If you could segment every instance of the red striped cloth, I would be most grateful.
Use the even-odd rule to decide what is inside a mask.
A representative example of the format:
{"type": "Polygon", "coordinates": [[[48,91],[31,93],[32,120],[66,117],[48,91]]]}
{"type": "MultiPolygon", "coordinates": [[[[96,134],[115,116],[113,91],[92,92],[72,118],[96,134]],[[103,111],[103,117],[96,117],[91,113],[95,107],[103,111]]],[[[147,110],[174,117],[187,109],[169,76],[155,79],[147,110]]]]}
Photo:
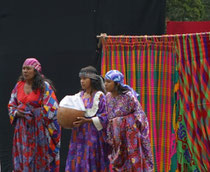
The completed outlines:
{"type": "Polygon", "coordinates": [[[198,22],[191,21],[187,21],[183,22],[179,21],[171,21],[167,22],[167,34],[180,34],[191,33],[208,32],[210,31],[210,21],[196,21],[198,22]]]}

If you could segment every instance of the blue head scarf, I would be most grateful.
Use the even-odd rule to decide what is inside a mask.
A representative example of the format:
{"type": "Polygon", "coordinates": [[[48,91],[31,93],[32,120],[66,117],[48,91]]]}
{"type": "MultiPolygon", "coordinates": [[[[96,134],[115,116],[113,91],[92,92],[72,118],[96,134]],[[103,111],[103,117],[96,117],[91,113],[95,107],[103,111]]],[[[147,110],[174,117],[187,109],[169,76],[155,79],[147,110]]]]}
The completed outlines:
{"type": "Polygon", "coordinates": [[[133,93],[136,98],[138,98],[139,94],[135,91],[128,85],[124,84],[124,76],[120,71],[116,70],[111,70],[107,72],[105,76],[105,79],[114,81],[114,82],[118,83],[123,87],[128,89],[133,93]]]}

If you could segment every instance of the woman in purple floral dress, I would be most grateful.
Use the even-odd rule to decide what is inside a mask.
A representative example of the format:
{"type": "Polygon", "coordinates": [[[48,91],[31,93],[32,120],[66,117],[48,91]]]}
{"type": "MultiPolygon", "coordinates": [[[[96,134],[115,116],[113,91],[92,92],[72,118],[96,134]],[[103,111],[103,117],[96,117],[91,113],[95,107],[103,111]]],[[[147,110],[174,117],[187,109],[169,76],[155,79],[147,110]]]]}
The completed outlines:
{"type": "Polygon", "coordinates": [[[112,70],[107,72],[105,76],[105,86],[107,93],[106,97],[107,105],[107,110],[109,121],[107,129],[107,133],[108,137],[107,141],[112,147],[112,152],[109,156],[111,166],[113,171],[126,172],[148,172],[153,171],[153,159],[150,142],[149,135],[149,126],[147,118],[137,98],[137,94],[132,88],[127,85],[123,85],[124,77],[122,73],[116,70],[112,70]]]}
{"type": "Polygon", "coordinates": [[[109,163],[107,149],[107,145],[104,140],[106,136],[107,117],[105,109],[105,96],[103,92],[104,91],[102,78],[98,75],[96,69],[91,66],[87,66],[89,67],[82,68],[79,74],[80,78],[81,86],[83,90],[79,94],[83,101],[86,110],[85,117],[80,117],[74,124],[74,128],[72,129],[72,133],[70,142],[69,151],[66,163],[66,167],[65,172],[109,172],[109,163]]]}

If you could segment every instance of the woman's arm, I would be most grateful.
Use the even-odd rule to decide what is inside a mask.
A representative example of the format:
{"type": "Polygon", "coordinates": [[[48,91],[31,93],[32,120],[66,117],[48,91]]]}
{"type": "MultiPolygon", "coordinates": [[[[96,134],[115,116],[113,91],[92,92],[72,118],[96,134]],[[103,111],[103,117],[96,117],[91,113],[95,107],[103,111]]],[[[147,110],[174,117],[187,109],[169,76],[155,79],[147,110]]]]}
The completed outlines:
{"type": "Polygon", "coordinates": [[[8,109],[10,120],[10,122],[11,124],[15,124],[15,120],[17,113],[18,115],[17,105],[18,107],[17,94],[17,85],[19,84],[16,84],[16,85],[12,91],[10,99],[8,105],[8,109]]]}
{"type": "Polygon", "coordinates": [[[45,89],[43,97],[43,116],[45,123],[45,125],[49,133],[48,140],[49,144],[49,148],[50,148],[52,152],[51,155],[54,157],[58,155],[59,154],[60,144],[61,132],[61,128],[58,123],[57,120],[57,114],[58,104],[57,99],[55,93],[51,87],[49,83],[45,82],[45,89]]]}
{"type": "Polygon", "coordinates": [[[102,129],[107,127],[108,119],[108,117],[106,111],[106,98],[104,94],[101,94],[99,98],[98,110],[95,117],[92,117],[92,120],[94,124],[98,131],[102,130],[102,129]]]}

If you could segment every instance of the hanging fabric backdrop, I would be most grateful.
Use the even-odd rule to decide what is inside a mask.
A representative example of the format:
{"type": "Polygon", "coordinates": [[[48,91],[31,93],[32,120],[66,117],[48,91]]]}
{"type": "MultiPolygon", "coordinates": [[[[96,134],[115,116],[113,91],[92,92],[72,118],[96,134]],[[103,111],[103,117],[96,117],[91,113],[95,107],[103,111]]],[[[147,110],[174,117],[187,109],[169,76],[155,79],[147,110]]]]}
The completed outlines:
{"type": "Polygon", "coordinates": [[[177,37],[178,66],[179,76],[179,106],[178,127],[177,136],[178,140],[177,142],[178,146],[177,150],[178,162],[178,166],[180,171],[191,171],[195,172],[202,171],[200,172],[207,171],[210,169],[210,125],[210,33],[203,34],[185,35],[177,37]]]}
{"type": "Polygon", "coordinates": [[[101,71],[103,76],[108,70],[115,69],[120,70],[125,76],[125,82],[135,89],[140,95],[140,102],[148,117],[150,128],[150,137],[153,150],[155,170],[159,172],[167,171],[176,171],[177,168],[180,172],[190,171],[197,172],[208,171],[210,168],[210,148],[209,150],[210,140],[209,136],[210,130],[210,33],[202,33],[198,34],[153,36],[149,37],[121,36],[109,36],[102,40],[103,44],[101,71]]]}
{"type": "Polygon", "coordinates": [[[140,95],[140,102],[148,117],[150,128],[150,137],[154,155],[155,171],[168,171],[172,168],[176,168],[176,159],[174,164],[170,164],[172,163],[171,159],[175,152],[175,138],[173,120],[175,116],[173,114],[174,98],[175,98],[173,93],[175,82],[174,84],[175,60],[175,46],[173,38],[160,38],[156,37],[152,38],[142,37],[144,38],[131,37],[133,38],[125,37],[108,37],[103,43],[102,61],[101,72],[103,77],[108,70],[115,69],[120,70],[125,76],[125,82],[135,89],[140,95]]]}

